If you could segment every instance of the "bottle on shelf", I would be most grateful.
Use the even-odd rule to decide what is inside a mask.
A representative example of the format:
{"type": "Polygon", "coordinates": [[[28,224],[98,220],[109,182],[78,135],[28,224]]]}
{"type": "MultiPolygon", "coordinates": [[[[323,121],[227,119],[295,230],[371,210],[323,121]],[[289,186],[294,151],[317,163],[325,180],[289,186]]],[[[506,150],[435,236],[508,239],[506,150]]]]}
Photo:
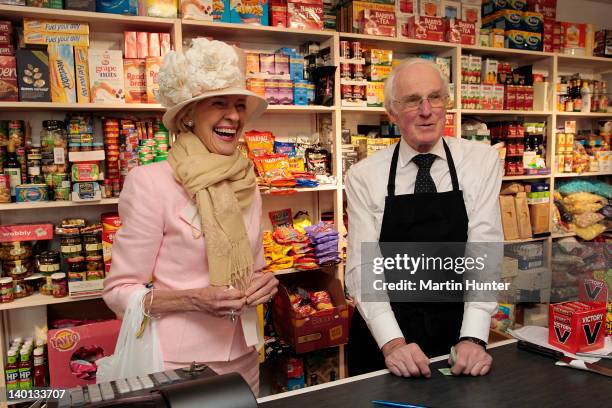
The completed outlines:
{"type": "Polygon", "coordinates": [[[46,384],[46,371],[44,353],[44,349],[41,347],[37,347],[33,353],[34,357],[33,366],[33,383],[34,387],[44,387],[46,384]]]}
{"type": "Polygon", "coordinates": [[[578,79],[575,81],[575,85],[573,91],[573,111],[576,112],[580,112],[582,111],[582,107],[581,86],[581,81],[582,80],[578,79]]]}
{"type": "Polygon", "coordinates": [[[20,388],[19,375],[19,365],[17,361],[17,352],[14,350],[9,350],[7,354],[7,364],[5,370],[6,390],[16,390],[20,388]]]}
{"type": "Polygon", "coordinates": [[[583,81],[581,92],[582,101],[582,105],[581,112],[591,112],[591,92],[588,81],[583,81]]]}
{"type": "Polygon", "coordinates": [[[22,184],[21,165],[17,157],[15,145],[13,141],[9,141],[7,148],[7,156],[6,161],[4,165],[4,169],[5,173],[9,175],[10,183],[11,199],[14,203],[16,200],[16,186],[20,185],[22,184]]]}
{"type": "Polygon", "coordinates": [[[27,390],[32,388],[33,384],[32,373],[32,363],[30,360],[30,351],[24,348],[20,352],[20,359],[18,371],[19,371],[19,389],[23,390],[27,390]]]}

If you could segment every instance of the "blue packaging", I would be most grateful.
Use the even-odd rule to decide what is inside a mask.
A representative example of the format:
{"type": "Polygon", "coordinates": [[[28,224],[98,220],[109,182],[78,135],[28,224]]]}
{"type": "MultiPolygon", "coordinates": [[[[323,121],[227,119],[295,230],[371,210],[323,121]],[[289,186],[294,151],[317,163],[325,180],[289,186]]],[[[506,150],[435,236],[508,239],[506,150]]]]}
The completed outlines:
{"type": "Polygon", "coordinates": [[[504,10],[499,12],[498,12],[493,15],[483,19],[483,28],[491,28],[503,29],[504,31],[511,30],[523,30],[523,14],[521,11],[513,10],[504,10]]]}
{"type": "Polygon", "coordinates": [[[299,105],[308,106],[308,81],[304,80],[294,81],[294,104],[299,105]]]}
{"type": "Polygon", "coordinates": [[[501,10],[515,10],[522,11],[526,10],[527,2],[526,0],[485,0],[482,4],[482,16],[485,17],[495,13],[501,10]]]}
{"type": "Polygon", "coordinates": [[[238,0],[234,3],[230,4],[230,23],[236,23],[257,25],[268,26],[268,0],[261,0],[256,3],[258,4],[243,4],[242,0],[238,0]]]}
{"type": "Polygon", "coordinates": [[[533,33],[543,33],[544,23],[544,19],[543,14],[534,12],[524,12],[522,20],[522,30],[533,33]]]}
{"type": "Polygon", "coordinates": [[[96,11],[100,12],[117,14],[126,15],[134,15],[134,16],[138,14],[138,0],[96,0],[96,11]]]}
{"type": "Polygon", "coordinates": [[[304,59],[302,55],[296,54],[298,55],[289,55],[289,63],[290,79],[294,82],[304,80],[304,59]]]}
{"type": "Polygon", "coordinates": [[[230,0],[212,0],[213,6],[213,10],[212,14],[214,22],[219,22],[230,23],[231,21],[230,4],[230,0]]]}

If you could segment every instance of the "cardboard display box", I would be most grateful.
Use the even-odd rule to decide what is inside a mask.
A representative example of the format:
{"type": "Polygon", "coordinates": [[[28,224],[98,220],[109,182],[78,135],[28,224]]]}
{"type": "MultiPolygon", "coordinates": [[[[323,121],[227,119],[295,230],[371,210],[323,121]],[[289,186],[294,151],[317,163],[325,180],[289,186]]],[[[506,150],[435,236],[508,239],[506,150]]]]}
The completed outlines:
{"type": "Polygon", "coordinates": [[[504,236],[505,240],[515,240],[519,238],[516,209],[514,202],[514,197],[509,195],[503,195],[499,197],[500,205],[500,209],[502,216],[502,221],[504,236]]]}
{"type": "Polygon", "coordinates": [[[282,339],[293,346],[296,353],[304,353],[316,350],[348,343],[350,322],[353,307],[346,302],[340,281],[327,273],[320,271],[303,274],[281,276],[278,294],[274,297],[273,310],[273,317],[275,328],[282,339]],[[304,318],[297,317],[291,304],[287,287],[298,286],[306,290],[326,290],[330,295],[334,308],[323,310],[304,318]]]}

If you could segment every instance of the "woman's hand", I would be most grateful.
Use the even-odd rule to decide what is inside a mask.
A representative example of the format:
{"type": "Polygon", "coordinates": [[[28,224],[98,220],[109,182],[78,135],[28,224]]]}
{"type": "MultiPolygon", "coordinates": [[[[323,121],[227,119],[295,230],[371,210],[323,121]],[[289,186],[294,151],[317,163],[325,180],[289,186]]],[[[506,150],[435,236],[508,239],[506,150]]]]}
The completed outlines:
{"type": "Polygon", "coordinates": [[[246,304],[249,306],[255,306],[270,301],[277,292],[278,281],[273,273],[267,273],[255,272],[252,281],[246,292],[246,304]]]}
{"type": "Polygon", "coordinates": [[[194,294],[192,300],[197,310],[206,312],[214,316],[219,317],[238,316],[242,311],[246,304],[246,298],[245,294],[237,289],[224,286],[210,286],[208,287],[194,290],[194,294]]]}

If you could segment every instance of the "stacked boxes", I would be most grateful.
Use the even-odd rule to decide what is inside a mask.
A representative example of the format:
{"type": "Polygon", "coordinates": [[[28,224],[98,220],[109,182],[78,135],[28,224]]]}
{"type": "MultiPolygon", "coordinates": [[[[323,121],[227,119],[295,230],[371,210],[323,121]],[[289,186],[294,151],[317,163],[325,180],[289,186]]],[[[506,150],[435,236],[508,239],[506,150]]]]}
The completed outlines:
{"type": "Polygon", "coordinates": [[[542,51],[543,48],[544,14],[534,11],[527,11],[527,6],[526,1],[489,0],[483,3],[482,7],[483,19],[483,28],[491,30],[504,30],[504,45],[506,48],[536,51],[542,51]]]}
{"type": "Polygon", "coordinates": [[[18,93],[17,70],[16,59],[14,55],[14,47],[12,39],[13,31],[13,27],[11,21],[0,21],[0,101],[18,101],[18,93]]]}

